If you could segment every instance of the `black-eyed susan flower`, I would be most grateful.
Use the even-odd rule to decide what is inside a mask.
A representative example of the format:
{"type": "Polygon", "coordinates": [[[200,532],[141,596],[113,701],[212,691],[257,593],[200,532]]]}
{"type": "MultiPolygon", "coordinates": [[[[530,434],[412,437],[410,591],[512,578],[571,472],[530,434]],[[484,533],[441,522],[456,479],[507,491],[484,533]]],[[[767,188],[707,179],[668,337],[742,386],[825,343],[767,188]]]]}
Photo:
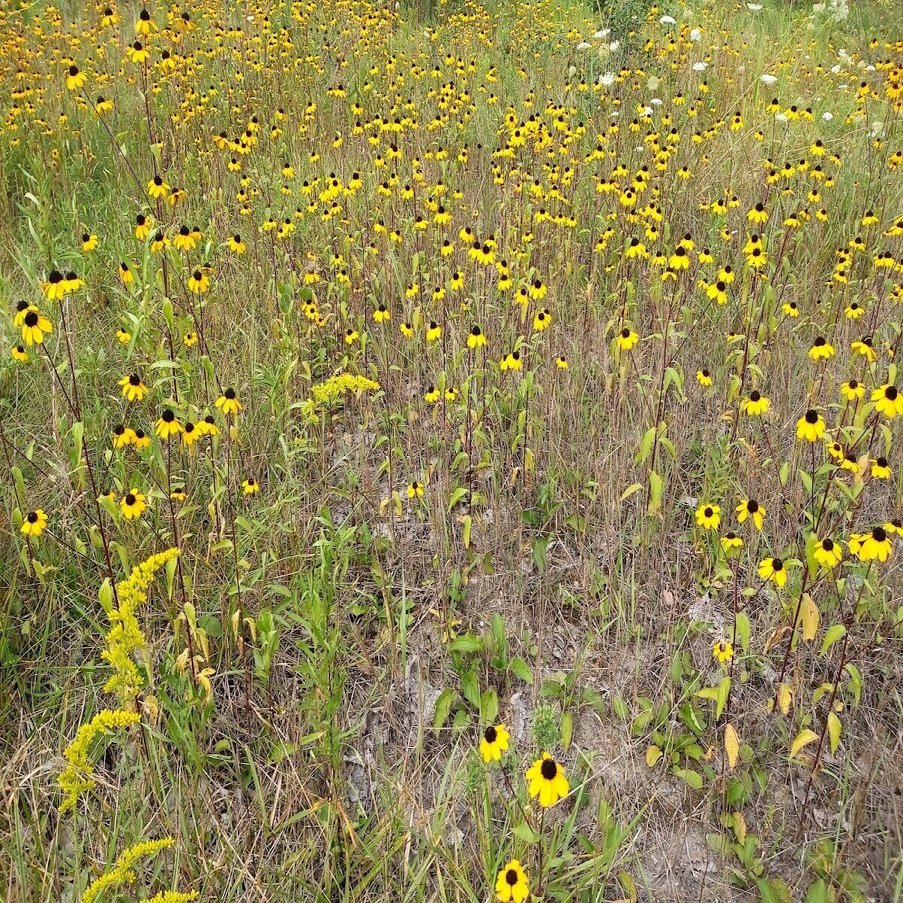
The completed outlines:
{"type": "Polygon", "coordinates": [[[242,239],[240,234],[236,233],[227,239],[227,246],[230,251],[238,255],[244,254],[247,250],[246,245],[242,239]]]}
{"type": "Polygon", "coordinates": [[[733,531],[729,531],[722,536],[720,540],[722,548],[726,555],[730,557],[738,552],[743,546],[743,539],[733,531]]]}
{"type": "Polygon", "coordinates": [[[21,528],[21,533],[26,536],[35,538],[39,537],[46,528],[48,524],[48,519],[46,514],[43,509],[39,508],[31,511],[24,517],[21,528]]]}
{"type": "Polygon", "coordinates": [[[156,433],[161,440],[166,440],[181,433],[183,427],[181,423],[170,408],[165,408],[162,412],[160,417],[155,424],[155,429],[156,433]]]}
{"type": "Polygon", "coordinates": [[[188,289],[192,292],[198,294],[206,293],[210,287],[210,278],[203,270],[197,269],[192,272],[187,283],[188,289]]]}
{"type": "Polygon", "coordinates": [[[496,724],[486,728],[480,742],[480,751],[484,764],[500,760],[503,753],[509,748],[510,735],[504,724],[496,724]]]}
{"type": "Polygon", "coordinates": [[[855,353],[865,358],[870,363],[874,363],[877,359],[877,354],[874,349],[871,337],[864,337],[863,339],[855,341],[851,343],[851,350],[855,353]]]}
{"type": "Polygon", "coordinates": [[[563,355],[556,356],[556,367],[561,370],[565,370],[568,369],[569,365],[567,358],[563,355]]]}
{"type": "Polygon", "coordinates": [[[824,434],[826,428],[825,421],[817,411],[809,409],[806,414],[797,421],[796,432],[797,439],[801,441],[816,442],[820,440],[824,434]]]}
{"type": "Polygon", "coordinates": [[[518,860],[514,859],[509,862],[499,871],[495,887],[496,897],[499,903],[523,903],[529,895],[529,882],[527,876],[518,860]]]}
{"type": "Polygon", "coordinates": [[[198,343],[199,339],[197,332],[193,331],[187,331],[184,335],[182,340],[185,347],[193,347],[198,343]]]}
{"type": "Polygon", "coordinates": [[[638,334],[630,328],[626,326],[622,328],[617,337],[617,347],[623,351],[628,352],[635,347],[639,340],[638,334]]]}
{"type": "Polygon", "coordinates": [[[892,475],[892,470],[886,457],[880,456],[872,460],[870,472],[873,479],[889,479],[892,475]]]}
{"type": "Polygon", "coordinates": [[[112,445],[114,449],[120,449],[125,448],[133,444],[135,437],[135,432],[129,427],[123,424],[118,424],[113,431],[112,445]]]}
{"type": "Polygon", "coordinates": [[[216,399],[215,406],[221,411],[224,416],[231,416],[236,415],[244,408],[238,398],[234,388],[229,387],[216,399]]]}
{"type": "Polygon", "coordinates": [[[827,360],[834,356],[835,350],[832,344],[823,337],[819,335],[814,341],[808,352],[808,357],[814,361],[827,360]]]}
{"type": "Polygon", "coordinates": [[[770,406],[770,402],[768,398],[762,395],[758,390],[754,390],[741,404],[741,410],[748,416],[753,417],[757,417],[761,416],[767,412],[770,406]]]}
{"type": "Polygon", "coordinates": [[[152,199],[165,199],[171,190],[169,186],[160,175],[156,175],[147,183],[147,192],[152,199]]]}
{"type": "Polygon", "coordinates": [[[391,319],[391,315],[385,303],[381,303],[373,313],[373,318],[376,323],[379,324],[389,321],[391,319]]]}
{"type": "Polygon", "coordinates": [[[130,492],[123,496],[120,500],[120,508],[126,520],[132,520],[138,517],[145,511],[147,506],[145,496],[137,488],[132,488],[130,492]]]}
{"type": "Polygon", "coordinates": [[[71,91],[77,91],[84,87],[87,81],[87,76],[84,72],[80,71],[77,65],[73,64],[68,67],[66,78],[66,86],[71,91]]]}
{"type": "Polygon", "coordinates": [[[183,426],[181,438],[182,443],[185,447],[190,449],[198,439],[202,437],[202,432],[198,430],[196,424],[190,421],[186,421],[183,426]]]}
{"type": "Polygon", "coordinates": [[[431,321],[426,331],[426,339],[429,344],[434,343],[440,339],[442,334],[442,328],[435,321],[431,321]]]}
{"type": "Polygon", "coordinates": [[[840,389],[842,397],[848,402],[860,399],[864,397],[865,387],[855,379],[852,379],[848,382],[844,382],[840,389]]]}
{"type": "Polygon", "coordinates": [[[533,329],[537,332],[542,332],[550,326],[552,322],[551,312],[547,309],[543,309],[536,313],[533,320],[533,329]]]}
{"type": "Polygon", "coordinates": [[[882,563],[887,561],[892,553],[892,543],[889,535],[883,526],[876,526],[868,534],[856,534],[850,538],[850,549],[852,553],[857,555],[861,561],[868,562],[876,560],[882,563]]]}
{"type": "Polygon", "coordinates": [[[150,446],[151,440],[149,436],[140,428],[134,431],[132,444],[135,449],[139,451],[142,451],[146,449],[150,446]]]}
{"type": "Polygon", "coordinates": [[[744,523],[747,519],[751,519],[756,529],[761,531],[767,511],[764,506],[754,499],[743,499],[738,505],[736,509],[737,518],[739,523],[744,523]]]}
{"type": "Polygon", "coordinates": [[[826,538],[820,541],[817,541],[813,549],[813,556],[818,563],[828,569],[832,569],[840,563],[843,557],[842,548],[839,543],[834,542],[831,538],[826,538]]]}
{"type": "Polygon", "coordinates": [[[726,640],[719,640],[713,644],[713,659],[720,664],[728,664],[733,657],[734,652],[732,643],[726,640]]]}
{"type": "Polygon", "coordinates": [[[11,358],[18,363],[27,363],[29,359],[28,353],[25,347],[21,344],[18,344],[11,347],[11,358]]]}
{"type": "Polygon", "coordinates": [[[118,272],[120,280],[124,285],[128,286],[132,284],[134,280],[134,276],[128,263],[124,261],[120,262],[118,272]]]}
{"type": "Polygon", "coordinates": [[[697,525],[705,530],[717,530],[720,524],[720,506],[712,504],[703,503],[698,506],[696,510],[695,517],[697,525]]]}
{"type": "Polygon", "coordinates": [[[759,564],[757,570],[758,576],[763,580],[773,582],[777,587],[782,587],[786,584],[787,578],[787,572],[782,559],[774,557],[765,557],[759,564]]]}
{"type": "Polygon", "coordinates": [[[893,419],[897,416],[903,414],[903,399],[895,385],[890,384],[886,384],[873,390],[871,398],[874,403],[875,410],[889,420],[893,419]]]}
{"type": "Polygon", "coordinates": [[[407,485],[407,497],[412,500],[424,497],[424,488],[423,484],[416,480],[407,485]]]}
{"type": "Polygon", "coordinates": [[[119,380],[118,384],[121,388],[123,396],[130,402],[141,402],[147,395],[149,390],[139,374],[133,373],[119,380]]]}
{"type": "Polygon", "coordinates": [[[51,322],[35,305],[29,305],[17,314],[16,321],[20,328],[22,339],[27,346],[42,344],[46,336],[52,333],[53,329],[51,322]]]}
{"type": "Polygon", "coordinates": [[[567,796],[570,790],[570,786],[563,769],[548,753],[544,753],[540,759],[535,761],[526,773],[530,796],[538,799],[540,806],[547,808],[553,806],[561,799],[567,796]]]}
{"type": "Polygon", "coordinates": [[[482,347],[486,345],[486,338],[480,327],[478,325],[474,325],[471,329],[467,339],[467,345],[469,349],[474,350],[482,347]]]}
{"type": "Polygon", "coordinates": [[[242,482],[242,487],[244,495],[253,495],[258,494],[260,490],[260,486],[257,480],[252,477],[250,477],[242,482]]]}
{"type": "Polygon", "coordinates": [[[99,241],[97,234],[85,233],[82,236],[82,251],[85,253],[91,253],[97,248],[99,241]]]}
{"type": "Polygon", "coordinates": [[[120,344],[127,344],[131,341],[132,337],[131,333],[124,328],[120,327],[121,328],[117,328],[115,335],[117,340],[120,344]]]}
{"type": "Polygon", "coordinates": [[[696,377],[698,384],[704,388],[710,388],[713,384],[713,379],[708,368],[701,368],[696,373],[696,377]]]}

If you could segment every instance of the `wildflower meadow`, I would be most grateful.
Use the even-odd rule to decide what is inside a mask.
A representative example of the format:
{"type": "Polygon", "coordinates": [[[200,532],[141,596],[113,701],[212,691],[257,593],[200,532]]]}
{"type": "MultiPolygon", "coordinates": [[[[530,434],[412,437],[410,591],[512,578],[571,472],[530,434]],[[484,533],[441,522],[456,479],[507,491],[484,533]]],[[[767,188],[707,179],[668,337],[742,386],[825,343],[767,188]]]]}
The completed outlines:
{"type": "Polygon", "coordinates": [[[901,903],[903,896],[903,170],[903,11],[898,0],[270,0],[167,2],[0,0],[0,899],[13,903],[376,903],[565,903],[901,903]]]}

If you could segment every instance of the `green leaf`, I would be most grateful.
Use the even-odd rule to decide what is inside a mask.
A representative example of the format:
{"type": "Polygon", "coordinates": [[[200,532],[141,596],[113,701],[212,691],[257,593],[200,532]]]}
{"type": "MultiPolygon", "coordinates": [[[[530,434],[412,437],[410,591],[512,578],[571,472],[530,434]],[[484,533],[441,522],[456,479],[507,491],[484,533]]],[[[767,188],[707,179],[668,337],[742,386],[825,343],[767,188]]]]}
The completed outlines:
{"type": "Polygon", "coordinates": [[[433,717],[433,730],[437,732],[442,729],[450,713],[452,705],[457,695],[454,690],[446,687],[440,694],[436,702],[433,717]]]}
{"type": "Polygon", "coordinates": [[[525,822],[522,822],[514,827],[513,832],[516,837],[527,844],[532,845],[539,842],[540,837],[538,832],[525,822]]]}
{"type": "Polygon", "coordinates": [[[685,781],[690,787],[696,790],[701,790],[704,782],[701,774],[691,769],[684,769],[674,768],[674,774],[685,781]]]}
{"type": "Polygon", "coordinates": [[[489,689],[481,693],[480,702],[480,711],[481,719],[484,724],[489,724],[494,722],[498,713],[498,697],[495,690],[489,689]]]}
{"type": "Polygon", "coordinates": [[[565,712],[561,718],[560,726],[561,744],[564,749],[568,750],[571,743],[573,732],[573,715],[569,712],[565,712]]]}
{"type": "Polygon", "coordinates": [[[824,655],[831,649],[833,645],[845,636],[847,632],[846,627],[842,624],[836,624],[827,630],[819,654],[824,655]]]}
{"type": "Polygon", "coordinates": [[[750,638],[751,631],[749,618],[746,613],[741,611],[737,613],[736,624],[737,636],[740,642],[741,647],[744,653],[747,651],[750,638]]]}
{"type": "Polygon", "coordinates": [[[481,697],[478,678],[475,671],[469,671],[461,676],[461,690],[464,697],[475,709],[479,710],[481,705],[481,697]]]}
{"type": "Polygon", "coordinates": [[[532,671],[526,661],[520,657],[516,657],[512,659],[510,666],[512,673],[521,680],[528,684],[533,684],[533,676],[532,671]]]}

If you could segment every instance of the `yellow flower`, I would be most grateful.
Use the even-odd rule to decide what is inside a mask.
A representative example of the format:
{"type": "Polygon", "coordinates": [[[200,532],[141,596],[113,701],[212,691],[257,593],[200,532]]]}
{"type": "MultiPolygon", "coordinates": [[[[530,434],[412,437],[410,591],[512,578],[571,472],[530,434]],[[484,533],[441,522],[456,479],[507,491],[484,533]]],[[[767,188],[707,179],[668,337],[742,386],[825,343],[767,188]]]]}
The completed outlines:
{"type": "Polygon", "coordinates": [[[713,380],[710,371],[704,368],[697,371],[696,376],[698,382],[702,387],[707,388],[713,386],[713,380]]]}
{"type": "Polygon", "coordinates": [[[424,485],[417,481],[414,481],[407,486],[407,495],[409,499],[420,498],[424,496],[424,485]]]}
{"type": "Polygon", "coordinates": [[[876,411],[890,420],[903,413],[903,398],[894,385],[887,384],[874,390],[871,397],[876,411]]]}
{"type": "Polygon", "coordinates": [[[817,411],[810,409],[806,414],[797,421],[796,435],[798,439],[802,441],[815,442],[820,440],[824,434],[826,427],[824,420],[817,411]]]}
{"type": "Polygon", "coordinates": [[[485,728],[483,737],[480,742],[480,751],[483,761],[488,764],[492,761],[499,761],[502,755],[509,747],[510,735],[503,723],[485,728]]]}
{"type": "Polygon", "coordinates": [[[169,185],[165,182],[161,176],[156,176],[148,182],[147,187],[148,193],[152,199],[165,198],[169,193],[171,189],[169,185]]]}
{"type": "Polygon", "coordinates": [[[206,273],[201,270],[195,270],[189,278],[187,284],[190,291],[197,294],[206,293],[210,287],[210,280],[206,273]]]}
{"type": "Polygon", "coordinates": [[[739,523],[744,523],[749,518],[751,518],[757,530],[761,530],[764,522],[764,518],[767,512],[764,506],[754,499],[745,499],[740,502],[736,509],[737,518],[739,523]]]}
{"type": "Polygon", "coordinates": [[[720,523],[720,506],[709,504],[702,504],[697,508],[695,516],[697,525],[706,530],[716,530],[720,523]]]}
{"type": "Polygon", "coordinates": [[[731,642],[724,640],[718,640],[713,647],[713,658],[720,664],[725,664],[730,662],[734,653],[733,647],[731,642]]]}
{"type": "Polygon", "coordinates": [[[743,539],[731,530],[720,539],[722,549],[729,558],[743,547],[743,539]]]}
{"type": "Polygon", "coordinates": [[[770,406],[770,400],[762,395],[758,390],[754,390],[741,404],[741,408],[743,412],[752,417],[757,417],[762,415],[767,412],[770,406]]]}
{"type": "Polygon", "coordinates": [[[543,309],[536,314],[533,320],[533,329],[537,332],[541,332],[548,328],[552,322],[551,312],[547,309],[543,309]]]}
{"type": "Polygon", "coordinates": [[[871,466],[871,476],[876,479],[889,479],[892,475],[892,471],[886,458],[882,456],[873,460],[871,466]]]}
{"type": "Polygon", "coordinates": [[[23,341],[29,346],[42,344],[46,336],[53,332],[52,322],[34,305],[29,305],[15,317],[20,328],[23,341]]]}
{"type": "MultiPolygon", "coordinates": [[[[882,563],[888,560],[892,553],[892,546],[890,538],[884,527],[878,526],[869,533],[854,537],[858,540],[855,552],[862,561],[867,562],[877,560],[882,563]]],[[[854,542],[851,536],[850,548],[854,552],[854,542]]]]}
{"type": "Polygon", "coordinates": [[[167,408],[163,411],[155,426],[156,433],[160,439],[165,440],[182,432],[183,427],[171,409],[167,408]]]}
{"type": "Polygon", "coordinates": [[[29,359],[28,353],[23,345],[19,344],[13,346],[11,349],[11,355],[14,360],[19,363],[27,363],[29,359]]]}
{"type": "Polygon", "coordinates": [[[808,357],[814,361],[823,360],[827,360],[834,356],[835,350],[833,346],[823,337],[817,337],[808,352],[808,357]]]}
{"type": "Polygon", "coordinates": [[[133,488],[130,492],[123,496],[120,501],[120,505],[123,515],[128,520],[137,519],[147,508],[145,497],[139,490],[133,488]]]}
{"type": "Polygon", "coordinates": [[[258,494],[260,490],[260,484],[252,477],[247,479],[242,483],[243,493],[246,495],[251,495],[258,494]]]}
{"type": "Polygon", "coordinates": [[[556,366],[558,369],[565,370],[569,368],[569,364],[565,356],[561,355],[556,358],[556,366]]]}
{"type": "Polygon", "coordinates": [[[437,341],[441,338],[442,332],[441,326],[433,321],[430,324],[426,332],[426,341],[431,344],[437,341]]]}
{"type": "Polygon", "coordinates": [[[498,873],[495,889],[497,900],[501,903],[523,903],[529,895],[529,881],[519,861],[515,859],[507,863],[498,873]]]}
{"type": "Polygon", "coordinates": [[[146,397],[149,391],[148,387],[144,384],[140,376],[134,373],[121,378],[118,383],[122,390],[122,395],[130,402],[141,401],[146,397]]]}
{"type": "Polygon", "coordinates": [[[97,235],[87,233],[82,234],[82,251],[85,253],[90,253],[96,249],[98,245],[98,239],[97,235]]]}
{"type": "Polygon", "coordinates": [[[779,558],[767,557],[759,563],[757,571],[759,577],[764,580],[774,582],[778,587],[782,587],[786,584],[787,578],[787,572],[784,566],[783,561],[779,558]]]}
{"type": "Polygon", "coordinates": [[[853,379],[848,382],[844,382],[841,386],[841,396],[847,401],[852,401],[864,397],[865,388],[857,380],[853,379]]]}
{"type": "Polygon", "coordinates": [[[639,340],[638,334],[629,328],[625,326],[618,335],[617,340],[617,345],[619,349],[629,352],[635,347],[639,340]]]}
{"type": "Polygon", "coordinates": [[[225,390],[223,394],[216,399],[215,406],[222,412],[224,416],[236,415],[244,408],[238,399],[234,389],[230,387],[225,390]]]}
{"type": "Polygon", "coordinates": [[[813,550],[813,556],[818,563],[824,567],[832,569],[841,562],[843,555],[841,545],[828,538],[817,542],[813,550]]]}
{"type": "Polygon", "coordinates": [[[486,342],[486,338],[479,326],[474,325],[469,334],[467,340],[467,347],[472,350],[485,346],[486,342]]]}
{"type": "Polygon", "coordinates": [[[46,528],[48,523],[47,516],[43,509],[38,508],[28,513],[24,519],[21,528],[21,533],[26,536],[38,538],[46,528]]]}
{"type": "Polygon", "coordinates": [[[553,806],[561,799],[567,796],[570,790],[570,786],[563,769],[548,753],[544,753],[541,759],[537,760],[526,773],[526,779],[530,796],[538,799],[540,806],[547,808],[553,806]]]}
{"type": "Polygon", "coordinates": [[[87,75],[79,70],[75,64],[69,66],[66,77],[66,86],[71,91],[75,91],[80,89],[87,83],[87,75]]]}

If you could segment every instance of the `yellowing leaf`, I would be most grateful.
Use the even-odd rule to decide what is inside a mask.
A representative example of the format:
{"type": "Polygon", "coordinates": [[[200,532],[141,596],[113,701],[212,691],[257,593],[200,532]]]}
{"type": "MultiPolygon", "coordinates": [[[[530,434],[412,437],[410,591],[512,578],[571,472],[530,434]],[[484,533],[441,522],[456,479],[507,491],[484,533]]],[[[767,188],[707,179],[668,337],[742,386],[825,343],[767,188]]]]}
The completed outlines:
{"type": "Polygon", "coordinates": [[[790,754],[791,759],[795,757],[804,747],[818,740],[818,735],[810,729],[804,729],[797,735],[792,744],[790,754]]]}
{"type": "Polygon", "coordinates": [[[801,617],[801,624],[802,636],[805,641],[812,641],[815,637],[818,628],[820,617],[818,609],[815,603],[810,595],[807,593],[802,596],[801,617]]]}
{"type": "Polygon", "coordinates": [[[778,703],[780,710],[785,716],[788,714],[792,699],[792,693],[790,687],[783,682],[778,689],[778,703]]]}
{"type": "Polygon", "coordinates": [[[651,745],[646,752],[645,758],[647,767],[651,768],[655,766],[662,756],[663,754],[662,750],[656,745],[651,745]]]}
{"type": "Polygon", "coordinates": [[[736,765],[739,758],[739,739],[736,731],[732,724],[728,723],[725,727],[725,738],[724,736],[725,747],[729,768],[733,769],[736,765]]]}
{"type": "Polygon", "coordinates": [[[834,712],[830,712],[827,718],[827,727],[830,741],[832,755],[836,751],[841,739],[842,727],[840,720],[834,712]]]}

